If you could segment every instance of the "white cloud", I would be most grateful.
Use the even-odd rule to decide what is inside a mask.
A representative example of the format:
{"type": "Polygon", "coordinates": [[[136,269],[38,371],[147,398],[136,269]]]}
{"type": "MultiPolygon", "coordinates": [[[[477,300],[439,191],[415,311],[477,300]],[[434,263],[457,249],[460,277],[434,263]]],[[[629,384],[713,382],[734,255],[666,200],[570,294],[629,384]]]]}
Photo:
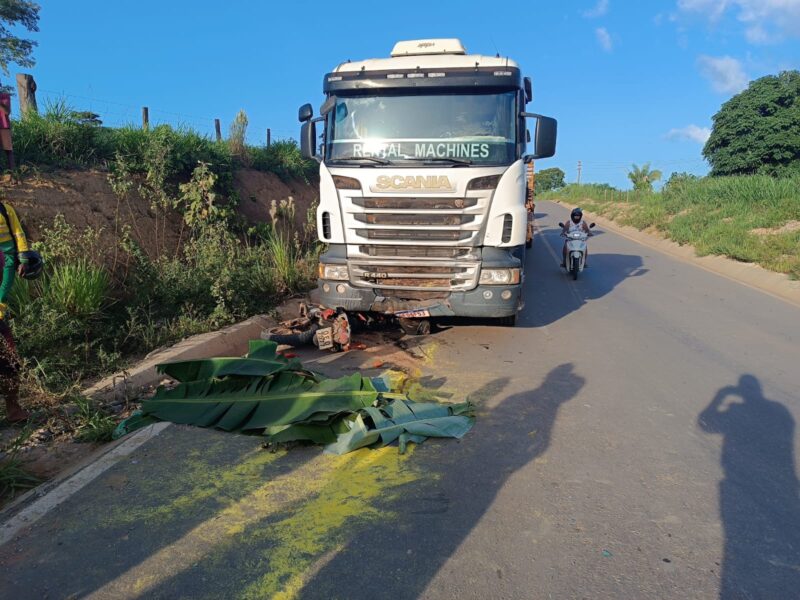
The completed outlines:
{"type": "Polygon", "coordinates": [[[715,57],[706,55],[702,55],[697,58],[697,63],[701,73],[705,78],[709,80],[714,90],[720,93],[733,94],[740,92],[747,87],[749,79],[742,66],[741,62],[736,59],[729,56],[715,57]]]}
{"type": "Polygon", "coordinates": [[[598,42],[605,52],[612,52],[613,48],[613,43],[610,35],[608,31],[604,27],[600,27],[595,30],[596,37],[598,42]]]}
{"type": "Polygon", "coordinates": [[[757,44],[773,43],[779,41],[786,36],[800,36],[800,0],[677,0],[678,10],[684,13],[694,13],[706,17],[709,21],[714,22],[718,20],[728,11],[735,12],[737,20],[744,25],[746,38],[750,43],[757,44]]]}
{"type": "Polygon", "coordinates": [[[603,16],[608,13],[609,7],[609,0],[598,0],[597,4],[591,9],[583,11],[582,16],[586,18],[598,18],[603,16]]]}
{"type": "Polygon", "coordinates": [[[711,130],[705,127],[701,127],[691,124],[682,128],[673,128],[666,134],[666,138],[671,140],[688,141],[692,141],[701,144],[705,144],[711,134],[711,130]]]}

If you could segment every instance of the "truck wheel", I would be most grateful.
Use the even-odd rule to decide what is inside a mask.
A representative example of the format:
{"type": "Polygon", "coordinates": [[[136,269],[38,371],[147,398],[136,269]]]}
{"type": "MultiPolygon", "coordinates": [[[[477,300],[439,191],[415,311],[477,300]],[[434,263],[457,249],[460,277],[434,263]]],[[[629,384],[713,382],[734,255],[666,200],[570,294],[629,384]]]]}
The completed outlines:
{"type": "Polygon", "coordinates": [[[411,319],[399,318],[398,322],[402,330],[408,335],[429,335],[431,332],[431,322],[427,319],[411,319]]]}
{"type": "Polygon", "coordinates": [[[517,318],[516,314],[509,316],[503,317],[496,319],[498,326],[505,327],[515,327],[516,323],[516,318],[517,318]]]}

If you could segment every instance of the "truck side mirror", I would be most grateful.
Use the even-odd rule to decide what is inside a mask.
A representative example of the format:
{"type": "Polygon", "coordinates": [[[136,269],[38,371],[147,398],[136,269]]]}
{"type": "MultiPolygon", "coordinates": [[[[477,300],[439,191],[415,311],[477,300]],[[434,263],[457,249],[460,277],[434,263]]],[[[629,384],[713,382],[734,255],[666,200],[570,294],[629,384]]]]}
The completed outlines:
{"type": "Polygon", "coordinates": [[[309,119],[302,123],[300,136],[301,154],[304,158],[309,158],[316,159],[316,123],[309,118],[309,119]]]}
{"type": "Polygon", "coordinates": [[[535,149],[534,154],[523,156],[526,163],[536,159],[547,158],[554,156],[556,151],[557,123],[555,119],[534,113],[522,112],[520,116],[526,118],[536,118],[536,125],[534,137],[534,145],[535,149]]]}
{"type": "Polygon", "coordinates": [[[299,108],[298,114],[298,118],[301,123],[304,123],[310,120],[313,116],[313,109],[311,103],[306,103],[299,108]]]}
{"type": "Polygon", "coordinates": [[[554,156],[556,152],[557,126],[557,122],[554,118],[540,116],[537,120],[534,145],[535,149],[534,155],[534,159],[547,158],[554,156]]]}
{"type": "Polygon", "coordinates": [[[525,102],[528,103],[532,101],[533,99],[532,85],[532,81],[529,77],[525,77],[524,80],[525,102]]]}

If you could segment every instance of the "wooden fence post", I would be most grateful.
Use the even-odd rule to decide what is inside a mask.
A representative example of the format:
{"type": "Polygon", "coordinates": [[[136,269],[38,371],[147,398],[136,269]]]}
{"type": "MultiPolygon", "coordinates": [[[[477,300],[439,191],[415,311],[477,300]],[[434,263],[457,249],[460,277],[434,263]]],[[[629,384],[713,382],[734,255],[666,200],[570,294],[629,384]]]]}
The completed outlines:
{"type": "Polygon", "coordinates": [[[37,87],[34,79],[31,74],[16,74],[16,79],[21,117],[30,111],[37,113],[38,107],[35,94],[37,87]]]}
{"type": "Polygon", "coordinates": [[[149,129],[149,111],[148,107],[143,107],[142,110],[142,127],[145,131],[149,129]]]}
{"type": "Polygon", "coordinates": [[[271,143],[271,130],[272,129],[268,128],[267,129],[266,143],[267,147],[270,147],[271,143]]]}
{"type": "Polygon", "coordinates": [[[219,141],[218,142],[222,140],[221,127],[220,119],[216,118],[214,120],[215,131],[216,141],[219,141]]]}

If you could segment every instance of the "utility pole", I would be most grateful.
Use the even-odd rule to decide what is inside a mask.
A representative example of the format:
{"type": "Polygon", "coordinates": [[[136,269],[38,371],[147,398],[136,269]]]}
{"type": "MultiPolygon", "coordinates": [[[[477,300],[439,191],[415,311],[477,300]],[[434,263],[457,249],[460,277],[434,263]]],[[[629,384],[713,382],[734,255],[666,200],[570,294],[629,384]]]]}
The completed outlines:
{"type": "Polygon", "coordinates": [[[580,185],[581,181],[582,161],[579,160],[577,163],[577,184],[580,185]]]}
{"type": "Polygon", "coordinates": [[[145,131],[149,129],[149,111],[148,107],[142,107],[142,127],[145,131]]]}

